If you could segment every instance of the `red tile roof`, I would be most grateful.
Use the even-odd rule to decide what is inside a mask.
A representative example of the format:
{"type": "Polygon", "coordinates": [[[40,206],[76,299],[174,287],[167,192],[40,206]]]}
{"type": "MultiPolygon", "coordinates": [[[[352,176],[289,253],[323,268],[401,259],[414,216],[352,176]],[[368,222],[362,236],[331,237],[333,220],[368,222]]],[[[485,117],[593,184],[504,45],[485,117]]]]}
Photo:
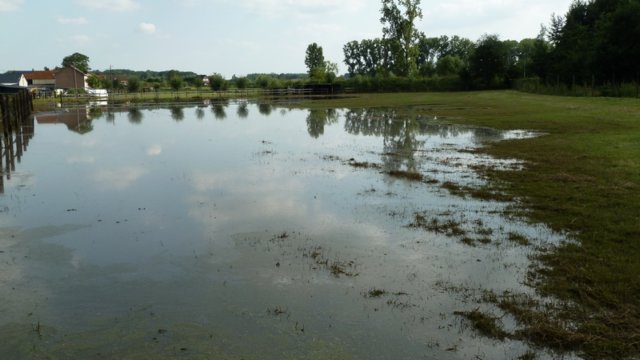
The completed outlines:
{"type": "Polygon", "coordinates": [[[51,80],[55,79],[55,75],[54,71],[32,71],[34,72],[25,73],[24,75],[27,80],[51,80]]]}

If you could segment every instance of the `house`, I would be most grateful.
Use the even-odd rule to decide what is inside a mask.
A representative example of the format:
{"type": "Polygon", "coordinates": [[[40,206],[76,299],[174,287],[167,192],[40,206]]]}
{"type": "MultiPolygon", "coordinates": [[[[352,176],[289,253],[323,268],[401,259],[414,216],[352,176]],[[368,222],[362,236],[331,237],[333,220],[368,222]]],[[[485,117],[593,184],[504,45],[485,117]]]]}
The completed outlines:
{"type": "Polygon", "coordinates": [[[73,66],[70,66],[55,70],[55,89],[85,89],[89,88],[87,81],[87,74],[73,66]]]}
{"type": "Polygon", "coordinates": [[[35,71],[27,72],[24,74],[27,80],[29,88],[42,89],[44,88],[49,89],[54,89],[56,84],[55,75],[54,71],[44,70],[46,71],[35,71]]]}
{"type": "Polygon", "coordinates": [[[10,71],[0,75],[0,85],[8,86],[12,86],[27,87],[28,85],[27,79],[25,77],[22,72],[10,71]]]}

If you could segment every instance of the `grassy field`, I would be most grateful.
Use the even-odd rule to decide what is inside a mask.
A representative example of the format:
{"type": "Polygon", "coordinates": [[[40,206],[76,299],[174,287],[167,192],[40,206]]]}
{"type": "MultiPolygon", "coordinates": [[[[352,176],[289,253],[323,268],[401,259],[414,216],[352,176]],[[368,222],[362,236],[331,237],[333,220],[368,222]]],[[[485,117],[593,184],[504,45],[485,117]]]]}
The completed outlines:
{"type": "Polygon", "coordinates": [[[640,356],[640,101],[636,99],[582,98],[546,96],[507,91],[490,92],[383,94],[360,95],[349,98],[308,102],[308,107],[376,107],[413,105],[429,116],[447,117],[451,122],[487,126],[502,129],[527,129],[545,132],[544,136],[526,140],[499,142],[483,150],[494,156],[527,160],[528,165],[524,171],[488,172],[494,187],[522,199],[522,213],[533,221],[544,222],[555,230],[568,232],[579,244],[567,245],[541,255],[539,264],[531,270],[530,281],[544,295],[552,295],[562,301],[545,305],[511,294],[496,294],[487,297],[502,309],[514,315],[525,328],[510,336],[562,351],[575,351],[587,358],[622,358],[640,356]]]}

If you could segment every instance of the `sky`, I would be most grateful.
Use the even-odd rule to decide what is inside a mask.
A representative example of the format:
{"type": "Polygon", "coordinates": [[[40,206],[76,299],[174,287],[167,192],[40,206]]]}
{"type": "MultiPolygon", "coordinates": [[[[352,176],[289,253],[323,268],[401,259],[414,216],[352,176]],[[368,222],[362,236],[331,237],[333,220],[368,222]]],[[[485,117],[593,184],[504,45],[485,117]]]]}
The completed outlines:
{"type": "MultiPolygon", "coordinates": [[[[160,71],[174,69],[209,75],[217,72],[228,78],[253,73],[301,73],[306,71],[304,61],[306,46],[315,42],[323,48],[325,59],[338,64],[340,74],[346,70],[342,48],[349,41],[381,37],[380,0],[47,0],[0,0],[0,71],[52,68],[60,65],[65,56],[78,52],[90,57],[90,69],[103,70],[114,68],[160,71]]],[[[498,34],[503,41],[536,37],[542,24],[548,24],[552,14],[566,15],[572,0],[422,0],[423,19],[417,23],[417,28],[428,36],[457,35],[476,41],[484,34],[498,34]]]]}

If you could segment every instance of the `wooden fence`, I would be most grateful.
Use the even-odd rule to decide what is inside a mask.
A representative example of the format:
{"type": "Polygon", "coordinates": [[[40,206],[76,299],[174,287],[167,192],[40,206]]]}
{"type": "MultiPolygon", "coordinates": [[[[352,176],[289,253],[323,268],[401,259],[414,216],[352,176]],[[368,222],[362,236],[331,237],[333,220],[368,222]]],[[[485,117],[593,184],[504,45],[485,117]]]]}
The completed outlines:
{"type": "Polygon", "coordinates": [[[33,108],[32,98],[30,92],[26,89],[5,87],[0,89],[0,115],[3,126],[13,120],[20,119],[24,119],[31,115],[33,108]]]}
{"type": "Polygon", "coordinates": [[[16,161],[20,162],[23,154],[26,150],[30,140],[34,134],[34,121],[31,115],[33,108],[31,94],[25,89],[5,88],[0,89],[0,117],[2,129],[2,133],[0,137],[0,193],[4,193],[4,179],[10,180],[11,174],[16,168],[16,161]]]}

